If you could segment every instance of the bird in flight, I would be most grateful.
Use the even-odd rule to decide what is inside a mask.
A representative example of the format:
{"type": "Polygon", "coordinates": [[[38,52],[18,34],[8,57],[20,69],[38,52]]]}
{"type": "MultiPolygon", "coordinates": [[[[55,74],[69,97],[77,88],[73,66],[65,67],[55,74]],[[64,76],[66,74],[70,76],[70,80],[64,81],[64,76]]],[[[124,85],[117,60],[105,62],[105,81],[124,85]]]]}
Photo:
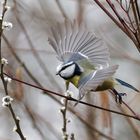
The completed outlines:
{"type": "MultiPolygon", "coordinates": [[[[116,65],[110,66],[109,63],[110,59],[110,55],[109,50],[103,41],[99,38],[95,36],[95,34],[88,30],[84,24],[79,24],[75,21],[72,22],[68,20],[67,20],[63,23],[59,23],[55,26],[50,28],[50,34],[48,38],[48,41],[55,51],[57,55],[57,58],[62,62],[57,68],[57,75],[58,75],[63,78],[66,82],[66,90],[68,90],[69,84],[70,83],[72,83],[75,87],[79,89],[79,100],[81,100],[84,96],[86,94],[92,91],[96,92],[97,91],[109,90],[116,91],[114,87],[116,84],[116,80],[120,83],[124,81],[122,81],[118,79],[113,78],[113,74],[115,73],[118,68],[118,65],[116,65]]],[[[117,96],[119,96],[119,100],[121,103],[121,96],[120,94],[116,92],[117,96]]]]}

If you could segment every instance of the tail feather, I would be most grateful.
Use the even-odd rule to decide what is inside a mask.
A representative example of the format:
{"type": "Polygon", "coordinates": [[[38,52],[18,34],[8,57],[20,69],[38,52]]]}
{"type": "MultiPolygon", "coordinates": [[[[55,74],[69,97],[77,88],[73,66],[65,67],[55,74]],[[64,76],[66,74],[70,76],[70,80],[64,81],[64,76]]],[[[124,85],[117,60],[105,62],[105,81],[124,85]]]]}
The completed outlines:
{"type": "Polygon", "coordinates": [[[128,83],[121,80],[117,78],[114,79],[120,83],[120,84],[133,90],[137,92],[140,92],[140,91],[133,86],[129,84],[128,83]]]}

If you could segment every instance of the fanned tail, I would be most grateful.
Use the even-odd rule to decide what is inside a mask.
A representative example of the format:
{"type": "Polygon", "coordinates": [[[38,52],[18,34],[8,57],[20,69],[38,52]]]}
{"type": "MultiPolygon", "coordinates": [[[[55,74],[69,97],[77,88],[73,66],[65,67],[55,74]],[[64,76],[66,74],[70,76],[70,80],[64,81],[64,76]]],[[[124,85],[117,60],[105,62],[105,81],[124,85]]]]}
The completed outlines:
{"type": "Polygon", "coordinates": [[[137,92],[140,92],[140,91],[133,86],[129,84],[128,83],[121,80],[117,78],[114,79],[120,83],[120,84],[133,90],[137,92]]]}

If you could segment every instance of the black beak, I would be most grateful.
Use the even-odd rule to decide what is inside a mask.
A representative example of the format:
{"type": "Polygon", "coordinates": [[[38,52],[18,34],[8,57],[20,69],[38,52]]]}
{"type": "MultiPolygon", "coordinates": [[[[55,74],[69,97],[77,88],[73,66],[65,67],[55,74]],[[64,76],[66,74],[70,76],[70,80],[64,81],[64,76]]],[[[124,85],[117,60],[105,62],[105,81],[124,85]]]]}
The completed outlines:
{"type": "Polygon", "coordinates": [[[59,75],[60,72],[56,72],[56,75],[59,75]]]}

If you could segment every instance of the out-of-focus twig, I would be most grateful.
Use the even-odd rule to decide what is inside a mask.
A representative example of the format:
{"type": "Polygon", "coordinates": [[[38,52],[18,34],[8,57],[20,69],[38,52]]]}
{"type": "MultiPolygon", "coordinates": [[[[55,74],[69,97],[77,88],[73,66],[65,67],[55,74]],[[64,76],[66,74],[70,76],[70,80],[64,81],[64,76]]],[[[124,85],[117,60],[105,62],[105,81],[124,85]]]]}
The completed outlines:
{"type": "Polygon", "coordinates": [[[58,134],[57,133],[52,126],[51,123],[50,123],[45,120],[37,113],[32,110],[26,102],[25,101],[24,106],[26,111],[30,117],[32,121],[32,123],[39,133],[43,140],[46,140],[47,138],[43,133],[37,124],[40,120],[41,122],[42,120],[43,124],[47,124],[45,125],[50,126],[48,127],[56,138],[59,139],[60,135],[58,134]]]}
{"type": "MultiPolygon", "coordinates": [[[[90,123],[94,126],[96,126],[96,118],[97,120],[96,116],[97,110],[96,109],[92,109],[88,107],[86,109],[86,117],[85,118],[88,123],[90,123]]],[[[92,137],[92,139],[100,140],[98,139],[100,139],[99,135],[97,135],[96,131],[92,133],[94,134],[92,134],[90,130],[90,129],[87,128],[86,130],[87,132],[86,133],[87,137],[86,135],[87,139],[88,137],[92,137]]],[[[87,94],[86,97],[86,101],[89,102],[95,103],[94,96],[93,98],[91,94],[87,94]]]]}
{"type": "MultiPolygon", "coordinates": [[[[140,130],[139,126],[134,123],[136,122],[133,122],[130,118],[126,118],[128,123],[129,123],[133,131],[136,135],[139,140],[140,138],[140,134],[139,130],[140,130]]],[[[125,111],[127,110],[122,107],[119,107],[119,110],[120,108],[123,113],[128,113],[128,111],[125,111]]]]}
{"type": "Polygon", "coordinates": [[[22,66],[31,79],[33,79],[33,80],[37,85],[41,86],[41,85],[38,81],[33,75],[27,67],[22,61],[18,55],[17,55],[15,51],[10,44],[8,40],[5,36],[4,34],[3,37],[3,38],[6,43],[8,48],[11,52],[20,65],[22,66]]]}
{"type": "MultiPolygon", "coordinates": [[[[112,120],[111,113],[102,111],[102,115],[103,125],[105,127],[109,127],[110,129],[110,134],[112,134],[112,120]]],[[[110,108],[109,96],[108,96],[107,92],[101,92],[100,96],[101,106],[103,107],[110,108]]]]}
{"type": "Polygon", "coordinates": [[[0,137],[0,140],[10,140],[12,139],[8,139],[0,137]]]}
{"type": "MultiPolygon", "coordinates": [[[[67,122],[68,124],[67,115],[68,101],[68,99],[66,98],[64,98],[64,104],[61,108],[60,110],[62,114],[63,118],[63,125],[62,129],[63,135],[63,140],[68,140],[69,134],[68,136],[67,127],[67,122]]],[[[67,96],[67,95],[66,94],[66,96],[67,96]]]]}
{"type": "Polygon", "coordinates": [[[77,10],[78,8],[77,13],[77,20],[79,24],[83,21],[83,18],[84,6],[83,4],[84,0],[78,0],[77,3],[78,1],[77,10]]]}
{"type": "Polygon", "coordinates": [[[16,3],[16,0],[14,0],[15,8],[15,15],[16,19],[22,30],[25,35],[26,38],[28,42],[34,56],[34,57],[37,61],[40,66],[44,72],[45,76],[49,79],[50,82],[54,84],[57,89],[61,92],[62,92],[62,89],[54,79],[52,75],[48,69],[47,69],[45,64],[42,60],[37,51],[36,51],[34,46],[27,31],[25,27],[21,21],[18,15],[18,11],[16,3]]]}
{"type": "MultiPolygon", "coordinates": [[[[41,83],[37,80],[27,67],[22,61],[19,56],[18,56],[10,43],[7,38],[3,35],[4,40],[6,43],[8,48],[11,52],[17,61],[24,69],[28,75],[39,87],[43,87],[41,83]]],[[[78,119],[90,129],[91,129],[96,132],[98,132],[96,133],[103,137],[110,140],[112,140],[114,139],[110,137],[100,131],[86,122],[82,117],[75,112],[74,111],[74,110],[68,107],[68,110],[77,116],[78,119]]],[[[51,95],[49,95],[51,98],[59,104],[61,104],[59,100],[53,96],[51,95]]]]}
{"type": "Polygon", "coordinates": [[[69,19],[68,18],[60,2],[60,0],[55,0],[57,5],[58,5],[58,9],[59,8],[62,15],[65,19],[69,19]]]}
{"type": "Polygon", "coordinates": [[[19,136],[21,140],[26,140],[25,136],[24,136],[20,126],[20,120],[16,115],[11,104],[11,102],[12,98],[9,96],[8,89],[8,80],[6,76],[5,78],[4,71],[4,67],[6,63],[8,63],[6,59],[2,58],[1,49],[1,44],[3,29],[3,22],[5,14],[7,10],[7,0],[4,0],[2,8],[2,13],[0,21],[0,75],[3,85],[5,91],[5,95],[6,95],[3,99],[5,98],[5,100],[3,100],[3,104],[6,108],[7,106],[12,116],[15,123],[15,133],[16,131],[19,136]]]}
{"type": "MultiPolygon", "coordinates": [[[[136,123],[132,121],[134,120],[129,119],[131,118],[126,117],[127,122],[128,122],[131,127],[133,131],[136,135],[139,140],[140,136],[139,127],[134,124],[136,123]]],[[[126,105],[122,106],[118,105],[117,107],[124,113],[127,113],[131,111],[125,106],[126,105]]],[[[114,97],[114,96],[113,95],[113,97],[114,97]]]]}

